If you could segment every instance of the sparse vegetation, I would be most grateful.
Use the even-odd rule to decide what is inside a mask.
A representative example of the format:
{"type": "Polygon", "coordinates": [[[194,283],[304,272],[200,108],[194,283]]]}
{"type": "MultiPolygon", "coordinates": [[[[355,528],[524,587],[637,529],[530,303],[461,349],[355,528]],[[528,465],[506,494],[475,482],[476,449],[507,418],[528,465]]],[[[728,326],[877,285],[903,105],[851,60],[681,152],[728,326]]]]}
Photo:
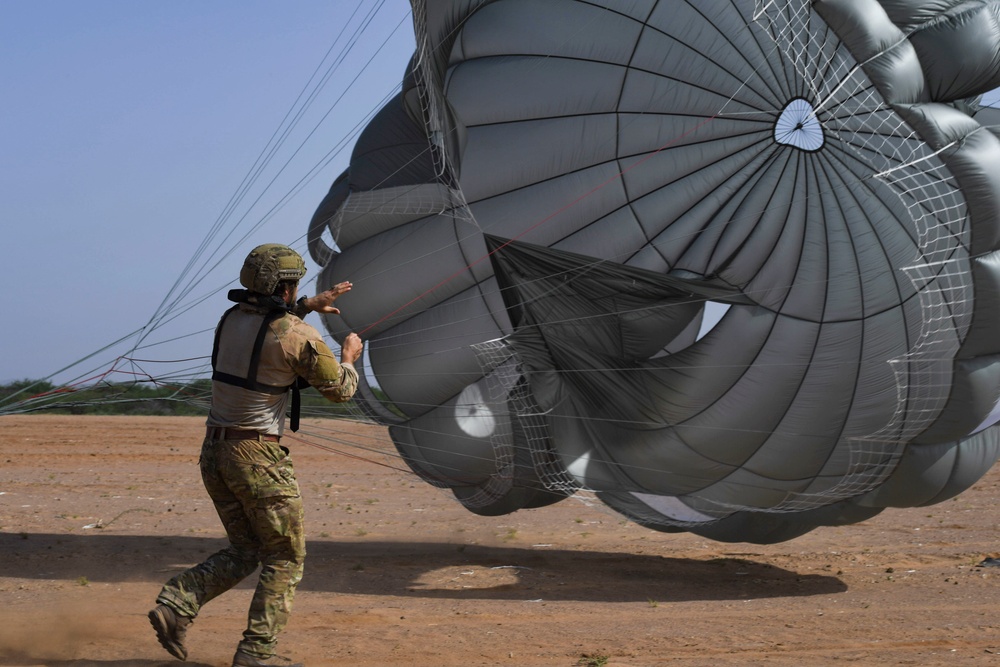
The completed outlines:
{"type": "MultiPolygon", "coordinates": [[[[61,387],[44,380],[19,380],[0,386],[0,412],[27,412],[45,414],[104,415],[197,416],[207,415],[212,381],[205,378],[184,383],[168,384],[146,381],[115,383],[103,381],[90,385],[61,387]]],[[[347,414],[347,405],[330,403],[312,388],[303,391],[301,395],[303,416],[335,418],[347,414]]]]}
{"type": "Polygon", "coordinates": [[[107,382],[71,387],[59,387],[47,381],[25,379],[0,386],[0,411],[32,412],[46,414],[102,415],[123,414],[146,415],[207,415],[207,401],[211,384],[210,380],[204,379],[178,385],[158,385],[146,382],[113,383],[107,382]]]}

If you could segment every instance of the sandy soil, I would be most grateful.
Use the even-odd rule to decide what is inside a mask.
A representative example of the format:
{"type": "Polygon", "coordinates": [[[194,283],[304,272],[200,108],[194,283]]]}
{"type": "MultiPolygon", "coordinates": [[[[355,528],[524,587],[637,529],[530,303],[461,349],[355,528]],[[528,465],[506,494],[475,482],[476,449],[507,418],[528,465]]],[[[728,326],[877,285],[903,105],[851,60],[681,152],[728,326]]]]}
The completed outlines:
{"type": "MultiPolygon", "coordinates": [[[[478,665],[598,666],[707,665],[1000,665],[1000,620],[997,609],[1000,568],[979,566],[1000,548],[997,532],[1000,468],[960,497],[932,507],[888,511],[858,526],[821,529],[791,542],[769,546],[715,543],[690,535],[661,534],[623,521],[615,514],[571,500],[546,508],[486,519],[469,513],[444,493],[401,469],[382,428],[311,420],[290,444],[306,502],[310,538],[306,574],[279,651],[316,665],[468,667],[478,665]]],[[[0,665],[76,667],[180,665],[158,645],[145,617],[163,581],[224,545],[223,532],[199,481],[196,463],[203,421],[193,418],[3,416],[0,427],[0,665]]],[[[253,584],[250,580],[205,607],[189,634],[189,665],[227,667],[241,632],[253,584]]]]}

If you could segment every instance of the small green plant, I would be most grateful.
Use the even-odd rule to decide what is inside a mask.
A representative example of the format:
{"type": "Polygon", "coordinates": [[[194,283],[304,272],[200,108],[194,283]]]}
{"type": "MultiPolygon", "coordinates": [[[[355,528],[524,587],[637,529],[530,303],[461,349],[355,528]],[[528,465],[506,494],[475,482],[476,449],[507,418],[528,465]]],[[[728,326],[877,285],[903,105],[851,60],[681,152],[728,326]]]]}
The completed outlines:
{"type": "Polygon", "coordinates": [[[89,581],[87,577],[85,576],[80,576],[77,580],[77,584],[81,586],[87,586],[89,585],[89,581]]]}
{"type": "Polygon", "coordinates": [[[654,607],[652,608],[658,607],[658,601],[652,599],[648,599],[648,603],[650,607],[654,607]]]}
{"type": "Polygon", "coordinates": [[[609,660],[609,656],[605,655],[589,654],[584,654],[576,664],[577,667],[605,667],[609,660]]]}
{"type": "Polygon", "coordinates": [[[356,563],[351,569],[355,571],[363,571],[365,568],[363,564],[361,563],[356,563]]]}

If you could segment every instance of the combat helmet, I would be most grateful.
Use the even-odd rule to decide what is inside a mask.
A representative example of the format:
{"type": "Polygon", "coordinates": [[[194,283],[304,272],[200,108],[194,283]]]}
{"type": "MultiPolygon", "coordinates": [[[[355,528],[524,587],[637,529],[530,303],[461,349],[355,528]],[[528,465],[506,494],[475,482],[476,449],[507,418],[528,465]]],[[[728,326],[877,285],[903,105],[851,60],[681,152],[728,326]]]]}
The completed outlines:
{"type": "Polygon", "coordinates": [[[250,291],[258,294],[271,295],[281,280],[300,280],[306,273],[306,267],[302,258],[296,251],[285,245],[271,243],[260,245],[252,250],[246,258],[240,273],[240,283],[250,291]]]}

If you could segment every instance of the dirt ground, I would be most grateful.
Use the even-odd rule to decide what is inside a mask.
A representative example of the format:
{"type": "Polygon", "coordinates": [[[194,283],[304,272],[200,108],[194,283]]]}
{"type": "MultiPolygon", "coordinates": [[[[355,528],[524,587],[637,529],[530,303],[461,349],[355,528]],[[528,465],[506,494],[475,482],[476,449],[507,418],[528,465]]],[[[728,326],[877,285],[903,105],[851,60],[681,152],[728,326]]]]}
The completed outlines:
{"type": "MultiPolygon", "coordinates": [[[[608,511],[571,499],[547,508],[488,518],[472,515],[450,497],[403,470],[383,429],[341,422],[307,421],[300,436],[288,437],[306,504],[309,545],[306,573],[279,650],[314,667],[325,665],[462,667],[508,665],[615,667],[634,666],[1000,665],[999,568],[979,565],[1000,550],[997,529],[1000,467],[958,498],[930,507],[887,511],[864,524],[819,530],[779,545],[722,544],[687,534],[664,534],[631,524],[608,511]]],[[[203,426],[200,418],[3,416],[0,427],[0,666],[108,667],[181,665],[160,648],[145,617],[163,581],[224,545],[223,532],[200,483],[196,464],[203,426]]],[[[190,666],[228,666],[242,630],[255,576],[206,606],[189,633],[190,666]]]]}

